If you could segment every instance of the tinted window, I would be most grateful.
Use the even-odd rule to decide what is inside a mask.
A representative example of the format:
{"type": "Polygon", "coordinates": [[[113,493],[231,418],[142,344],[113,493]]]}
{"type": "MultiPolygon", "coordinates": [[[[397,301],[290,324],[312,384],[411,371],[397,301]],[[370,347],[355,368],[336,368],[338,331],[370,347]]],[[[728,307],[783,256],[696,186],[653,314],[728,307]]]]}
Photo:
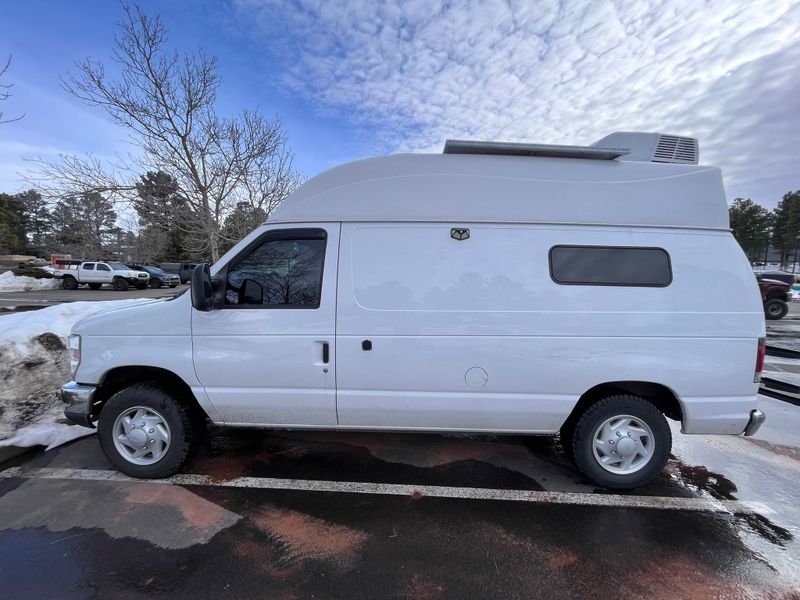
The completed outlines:
{"type": "Polygon", "coordinates": [[[94,263],[86,263],[88,264],[84,264],[83,269],[86,270],[94,270],[94,263]]]}
{"type": "Polygon", "coordinates": [[[274,239],[263,242],[242,260],[234,265],[228,273],[225,300],[227,305],[256,304],[275,307],[294,307],[317,308],[320,303],[322,276],[325,247],[325,239],[321,237],[314,239],[274,239]]]}
{"type": "Polygon", "coordinates": [[[110,267],[104,264],[98,264],[97,266],[97,270],[100,271],[111,271],[110,267]]]}
{"type": "Polygon", "coordinates": [[[556,246],[550,250],[550,269],[552,278],[558,283],[567,284],[636,286],[651,287],[661,287],[669,285],[672,279],[670,260],[667,252],[659,248],[610,247],[594,246],[556,246]]]}

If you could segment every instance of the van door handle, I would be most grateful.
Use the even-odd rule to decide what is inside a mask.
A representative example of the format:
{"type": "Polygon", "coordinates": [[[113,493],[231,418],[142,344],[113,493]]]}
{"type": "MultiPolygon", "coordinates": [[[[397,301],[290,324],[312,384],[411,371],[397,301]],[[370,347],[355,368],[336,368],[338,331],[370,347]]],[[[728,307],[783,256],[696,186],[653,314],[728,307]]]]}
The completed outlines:
{"type": "Polygon", "coordinates": [[[372,350],[372,341],[370,340],[363,340],[362,343],[362,350],[364,351],[368,351],[372,350]]]}
{"type": "Polygon", "coordinates": [[[329,343],[327,342],[323,342],[322,349],[322,360],[323,364],[328,364],[329,362],[329,343]]]}

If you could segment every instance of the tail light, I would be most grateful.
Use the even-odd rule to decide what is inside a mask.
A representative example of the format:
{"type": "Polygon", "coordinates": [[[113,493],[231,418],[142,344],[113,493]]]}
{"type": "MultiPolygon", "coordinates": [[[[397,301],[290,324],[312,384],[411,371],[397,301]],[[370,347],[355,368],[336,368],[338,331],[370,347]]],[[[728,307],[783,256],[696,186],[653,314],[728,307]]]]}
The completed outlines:
{"type": "Polygon", "coordinates": [[[759,383],[761,379],[761,375],[763,370],[766,348],[766,337],[762,337],[758,339],[758,345],[755,369],[754,378],[754,383],[759,383]]]}

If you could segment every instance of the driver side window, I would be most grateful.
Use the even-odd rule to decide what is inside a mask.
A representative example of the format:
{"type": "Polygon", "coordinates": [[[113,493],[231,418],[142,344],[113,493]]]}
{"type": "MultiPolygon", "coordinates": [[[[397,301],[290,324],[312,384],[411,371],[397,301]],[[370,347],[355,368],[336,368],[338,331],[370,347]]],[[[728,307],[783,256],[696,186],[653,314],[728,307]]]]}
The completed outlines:
{"type": "Polygon", "coordinates": [[[97,268],[95,268],[99,271],[110,271],[111,269],[110,267],[104,264],[97,264],[97,268]]]}
{"type": "Polygon", "coordinates": [[[320,306],[322,278],[326,242],[324,230],[277,231],[228,269],[225,293],[225,306],[259,306],[265,308],[299,308],[314,309],[320,306]]]}

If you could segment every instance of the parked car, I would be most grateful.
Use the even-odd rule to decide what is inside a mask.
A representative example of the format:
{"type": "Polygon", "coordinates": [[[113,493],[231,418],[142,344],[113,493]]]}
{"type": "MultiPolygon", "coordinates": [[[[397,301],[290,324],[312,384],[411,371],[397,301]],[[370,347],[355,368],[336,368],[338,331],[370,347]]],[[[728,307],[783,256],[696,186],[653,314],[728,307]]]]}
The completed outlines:
{"type": "Polygon", "coordinates": [[[147,288],[149,276],[146,272],[141,272],[131,269],[127,265],[116,262],[61,260],[56,262],[60,268],[53,270],[53,276],[62,280],[62,288],[75,291],[81,285],[87,285],[92,289],[100,289],[103,284],[110,284],[118,291],[127,291],[132,284],[139,289],[147,288]]]}
{"type": "Polygon", "coordinates": [[[69,420],[97,427],[102,451],[121,472],[140,478],[162,478],[179,470],[195,447],[205,418],[221,425],[271,428],[560,435],[565,452],[589,481],[610,488],[638,487],[663,470],[671,449],[671,431],[665,418],[680,421],[683,434],[754,434],[766,417],[756,406],[765,349],[765,323],[759,291],[745,255],[731,233],[720,169],[696,165],[696,140],[656,134],[616,133],[589,147],[447,141],[443,155],[400,154],[346,164],[316,176],[298,189],[260,226],[211,267],[197,266],[188,295],[95,315],[76,323],[69,338],[72,380],[61,389],[69,420]]]}
{"type": "Polygon", "coordinates": [[[173,273],[168,273],[161,269],[161,268],[150,265],[143,265],[133,264],[128,266],[132,269],[138,271],[146,272],[149,276],[149,286],[152,288],[160,288],[165,285],[174,288],[181,283],[179,276],[173,273]]]}
{"type": "Polygon", "coordinates": [[[766,279],[780,281],[791,286],[795,284],[798,276],[796,274],[779,271],[759,271],[755,274],[766,279]]]}
{"type": "Polygon", "coordinates": [[[775,279],[769,278],[761,274],[756,274],[756,276],[763,304],[765,317],[771,320],[776,320],[785,317],[788,312],[790,296],[791,285],[787,283],[775,279]]]}
{"type": "Polygon", "coordinates": [[[187,283],[191,278],[193,270],[197,266],[196,263],[162,263],[158,266],[166,272],[176,274],[180,277],[180,283],[187,283]]]}

